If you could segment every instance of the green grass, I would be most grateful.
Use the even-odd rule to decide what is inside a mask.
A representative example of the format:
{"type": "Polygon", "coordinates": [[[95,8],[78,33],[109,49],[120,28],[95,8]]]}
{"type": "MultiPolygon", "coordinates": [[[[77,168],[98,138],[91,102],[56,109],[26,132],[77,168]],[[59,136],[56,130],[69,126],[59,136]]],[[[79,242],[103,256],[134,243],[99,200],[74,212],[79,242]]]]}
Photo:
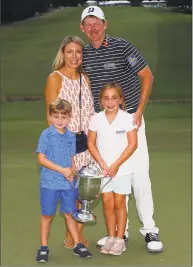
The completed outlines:
{"type": "MultiPolygon", "coordinates": [[[[191,65],[191,16],[172,12],[162,9],[156,9],[121,7],[105,7],[104,11],[109,22],[108,33],[114,36],[119,36],[129,40],[143,53],[153,72],[155,79],[153,90],[151,98],[191,98],[191,78],[192,74],[191,65]]],[[[79,35],[87,42],[79,28],[80,16],[82,8],[65,8],[65,9],[48,14],[35,19],[25,21],[1,28],[2,58],[2,94],[5,96],[43,96],[43,92],[46,78],[51,71],[51,66],[60,44],[63,38],[68,35],[79,35]]]]}
{"type": "MultiPolygon", "coordinates": [[[[131,239],[128,246],[128,250],[120,257],[113,257],[101,255],[95,245],[96,241],[106,233],[103,219],[101,202],[94,204],[94,212],[98,218],[97,225],[84,227],[86,236],[91,242],[92,259],[84,261],[72,255],[72,251],[64,249],[62,245],[64,229],[63,219],[57,214],[53,222],[49,243],[51,252],[48,266],[149,266],[191,266],[191,260],[191,104],[165,104],[149,103],[145,113],[147,133],[150,155],[150,167],[155,209],[155,220],[160,229],[160,236],[164,244],[165,251],[160,254],[152,255],[146,251],[144,241],[138,231],[140,224],[135,209],[134,199],[130,200],[129,215],[131,223],[130,229],[131,239]]],[[[2,134],[1,138],[2,194],[1,212],[2,216],[1,231],[2,236],[1,260],[2,266],[34,266],[36,251],[39,245],[39,171],[35,151],[38,137],[41,131],[46,127],[45,116],[45,108],[43,102],[16,102],[2,104],[2,134]]]]}
{"type": "MultiPolygon", "coordinates": [[[[49,266],[147,266],[191,266],[191,260],[191,104],[159,103],[149,103],[145,113],[147,134],[150,156],[150,171],[154,198],[156,223],[160,228],[160,236],[163,241],[165,250],[160,254],[152,255],[146,251],[144,241],[138,231],[140,224],[136,213],[134,198],[131,199],[129,210],[131,239],[127,251],[120,257],[110,257],[101,255],[95,245],[96,241],[106,233],[100,201],[94,204],[94,211],[98,219],[96,226],[85,226],[85,235],[91,242],[92,260],[83,261],[73,256],[71,251],[62,247],[64,227],[63,219],[57,214],[53,222],[50,238],[50,257],[49,266]]],[[[2,129],[1,140],[1,195],[2,199],[1,208],[2,219],[1,226],[1,262],[3,266],[34,266],[36,253],[39,243],[39,170],[35,152],[38,138],[41,131],[46,127],[44,102],[29,102],[24,102],[3,103],[1,109],[2,129]]],[[[108,33],[114,36],[119,36],[129,40],[141,50],[153,71],[155,79],[151,98],[178,99],[191,98],[191,16],[170,12],[166,9],[153,9],[121,7],[111,8],[104,8],[106,16],[109,21],[108,33]]],[[[42,96],[47,75],[51,72],[51,66],[61,41],[67,35],[79,35],[86,41],[85,37],[80,33],[79,25],[82,8],[67,8],[59,11],[1,28],[2,58],[2,96],[42,96]]]]}

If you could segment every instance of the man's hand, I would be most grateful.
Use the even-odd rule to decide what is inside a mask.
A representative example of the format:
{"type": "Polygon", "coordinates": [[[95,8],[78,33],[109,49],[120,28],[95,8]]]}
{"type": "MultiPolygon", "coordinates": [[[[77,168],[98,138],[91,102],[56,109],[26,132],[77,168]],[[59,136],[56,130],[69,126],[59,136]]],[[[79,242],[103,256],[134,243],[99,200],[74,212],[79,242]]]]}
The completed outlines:
{"type": "Polygon", "coordinates": [[[137,127],[137,129],[138,131],[142,123],[142,112],[139,110],[138,110],[134,113],[133,118],[133,125],[136,125],[137,127]]]}
{"type": "Polygon", "coordinates": [[[72,182],[75,174],[75,172],[73,168],[63,168],[63,172],[62,173],[68,181],[72,182]]]}
{"type": "Polygon", "coordinates": [[[108,174],[110,177],[114,177],[117,173],[119,169],[119,166],[118,165],[114,163],[114,164],[111,165],[108,170],[108,174]]]}

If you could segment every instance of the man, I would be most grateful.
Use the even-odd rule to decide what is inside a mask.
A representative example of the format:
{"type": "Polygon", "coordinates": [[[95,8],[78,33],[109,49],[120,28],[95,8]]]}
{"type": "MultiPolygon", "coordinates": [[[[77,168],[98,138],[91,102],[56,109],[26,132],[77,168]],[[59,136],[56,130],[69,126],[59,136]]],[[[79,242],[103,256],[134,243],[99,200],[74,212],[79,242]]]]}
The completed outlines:
{"type": "MultiPolygon", "coordinates": [[[[83,55],[83,67],[87,73],[90,81],[94,99],[95,112],[100,112],[99,97],[100,89],[108,82],[112,81],[120,83],[123,89],[127,110],[128,113],[133,114],[133,123],[137,125],[138,131],[138,147],[133,156],[136,168],[132,180],[132,185],[136,202],[136,205],[140,221],[144,224],[140,230],[140,233],[144,236],[148,252],[159,252],[163,251],[163,245],[158,236],[159,229],[155,225],[153,218],[154,211],[150,179],[149,176],[149,158],[145,130],[145,125],[143,117],[143,112],[151,91],[153,80],[152,74],[145,60],[138,50],[129,42],[121,38],[115,38],[106,34],[107,25],[107,21],[103,12],[98,6],[90,6],[83,10],[81,17],[80,29],[86,36],[91,43],[85,47],[83,55]]],[[[106,236],[96,243],[101,246],[106,242],[106,236]]],[[[125,234],[127,239],[128,234],[126,230],[125,234]]]]}

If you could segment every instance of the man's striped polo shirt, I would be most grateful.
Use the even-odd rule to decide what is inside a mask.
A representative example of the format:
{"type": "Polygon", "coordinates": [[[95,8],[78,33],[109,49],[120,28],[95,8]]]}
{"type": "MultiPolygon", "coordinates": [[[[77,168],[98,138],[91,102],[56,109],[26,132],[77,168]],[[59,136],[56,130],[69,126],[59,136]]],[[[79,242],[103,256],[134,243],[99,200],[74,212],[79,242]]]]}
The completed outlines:
{"type": "Polygon", "coordinates": [[[147,64],[140,52],[129,42],[121,38],[110,37],[106,34],[105,38],[100,48],[97,49],[93,47],[91,43],[84,48],[83,57],[83,68],[87,73],[91,84],[92,94],[93,92],[95,111],[98,112],[101,110],[99,103],[99,93],[101,88],[108,82],[118,82],[122,87],[126,104],[127,110],[136,110],[138,106],[140,97],[140,86],[139,79],[137,73],[144,68],[147,64]]]}

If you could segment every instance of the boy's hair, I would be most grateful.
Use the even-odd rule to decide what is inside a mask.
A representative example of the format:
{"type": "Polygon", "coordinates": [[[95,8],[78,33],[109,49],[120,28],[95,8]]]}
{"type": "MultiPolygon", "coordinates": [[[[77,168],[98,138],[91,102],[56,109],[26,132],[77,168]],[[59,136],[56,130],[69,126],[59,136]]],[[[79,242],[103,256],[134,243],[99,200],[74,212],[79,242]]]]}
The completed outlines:
{"type": "Polygon", "coordinates": [[[99,101],[101,108],[102,106],[102,102],[101,102],[103,95],[105,91],[105,90],[113,88],[116,89],[117,93],[118,93],[122,100],[122,103],[120,108],[123,110],[126,110],[126,106],[125,102],[122,88],[120,84],[116,82],[108,82],[108,83],[104,85],[102,89],[100,90],[99,97],[99,101]]]}
{"type": "Polygon", "coordinates": [[[68,115],[70,116],[72,111],[72,107],[70,103],[68,101],[57,98],[56,100],[49,105],[49,115],[54,114],[52,113],[56,114],[60,113],[64,115],[68,115]]]}

